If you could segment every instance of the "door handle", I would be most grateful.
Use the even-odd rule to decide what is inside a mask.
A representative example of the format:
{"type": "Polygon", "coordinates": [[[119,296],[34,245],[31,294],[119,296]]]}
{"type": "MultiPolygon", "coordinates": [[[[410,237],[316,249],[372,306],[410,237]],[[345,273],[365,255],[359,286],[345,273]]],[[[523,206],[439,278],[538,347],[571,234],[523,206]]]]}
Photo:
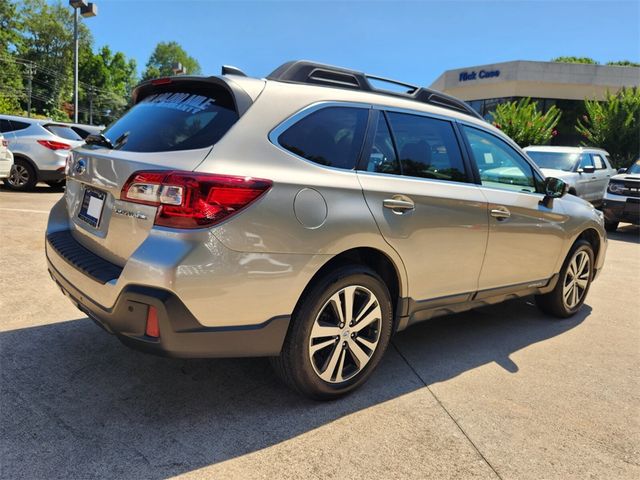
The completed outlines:
{"type": "Polygon", "coordinates": [[[389,199],[383,199],[383,205],[384,207],[392,210],[396,213],[403,213],[406,211],[411,211],[415,209],[415,203],[409,199],[405,200],[397,198],[391,198],[389,199]]]}
{"type": "Polygon", "coordinates": [[[505,207],[500,206],[502,207],[497,207],[490,210],[490,215],[500,221],[510,218],[511,214],[509,210],[505,207]]]}

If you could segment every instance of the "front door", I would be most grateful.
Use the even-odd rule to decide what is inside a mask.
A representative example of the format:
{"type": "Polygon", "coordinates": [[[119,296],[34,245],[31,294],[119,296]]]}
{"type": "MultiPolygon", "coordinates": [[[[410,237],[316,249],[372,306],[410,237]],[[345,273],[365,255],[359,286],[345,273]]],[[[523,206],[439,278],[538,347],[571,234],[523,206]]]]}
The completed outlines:
{"type": "Polygon", "coordinates": [[[563,245],[563,224],[566,218],[558,201],[550,209],[539,203],[544,196],[540,191],[542,182],[526,159],[506,142],[487,131],[464,125],[462,129],[479,170],[482,185],[481,190],[486,199],[489,219],[489,234],[486,254],[479,281],[479,290],[487,290],[501,287],[538,285],[552,276],[563,245]]]}
{"type": "Polygon", "coordinates": [[[416,301],[447,297],[454,302],[459,295],[461,300],[476,291],[487,239],[487,222],[486,203],[478,185],[470,183],[470,174],[464,164],[455,132],[451,122],[424,116],[392,112],[380,113],[372,146],[358,174],[367,203],[384,238],[402,257],[407,271],[409,295],[416,301]]]}

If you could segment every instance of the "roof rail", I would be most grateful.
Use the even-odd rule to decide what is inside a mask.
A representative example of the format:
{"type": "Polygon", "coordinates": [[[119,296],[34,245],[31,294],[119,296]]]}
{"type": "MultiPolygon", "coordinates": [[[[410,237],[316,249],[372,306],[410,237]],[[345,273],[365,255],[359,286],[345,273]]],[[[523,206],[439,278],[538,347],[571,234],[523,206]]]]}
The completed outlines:
{"type": "Polygon", "coordinates": [[[482,116],[467,104],[459,99],[425,87],[421,87],[390,79],[339,67],[303,60],[298,60],[285,63],[272,72],[266,79],[292,83],[321,85],[351,89],[403,98],[457,111],[484,120],[482,116]],[[407,90],[398,92],[381,88],[374,88],[369,80],[383,82],[407,90]]]}

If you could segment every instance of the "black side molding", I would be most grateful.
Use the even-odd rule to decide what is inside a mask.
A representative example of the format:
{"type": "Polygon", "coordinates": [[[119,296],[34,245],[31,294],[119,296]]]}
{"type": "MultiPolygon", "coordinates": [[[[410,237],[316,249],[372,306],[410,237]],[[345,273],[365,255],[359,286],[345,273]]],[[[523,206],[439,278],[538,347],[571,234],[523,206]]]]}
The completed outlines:
{"type": "Polygon", "coordinates": [[[50,233],[46,238],[50,247],[70,264],[97,282],[104,284],[119,277],[123,269],[117,265],[113,264],[91,252],[74,239],[70,230],[66,230],[50,233]]]}

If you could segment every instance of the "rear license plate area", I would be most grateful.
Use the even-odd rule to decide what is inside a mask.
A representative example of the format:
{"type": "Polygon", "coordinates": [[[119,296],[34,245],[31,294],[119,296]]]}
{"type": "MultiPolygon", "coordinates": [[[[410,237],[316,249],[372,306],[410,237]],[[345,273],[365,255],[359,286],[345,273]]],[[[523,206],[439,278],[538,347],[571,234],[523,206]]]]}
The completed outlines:
{"type": "Polygon", "coordinates": [[[101,191],[89,188],[85,188],[83,199],[78,216],[81,220],[95,228],[99,227],[103,211],[106,198],[106,193],[101,191]]]}

